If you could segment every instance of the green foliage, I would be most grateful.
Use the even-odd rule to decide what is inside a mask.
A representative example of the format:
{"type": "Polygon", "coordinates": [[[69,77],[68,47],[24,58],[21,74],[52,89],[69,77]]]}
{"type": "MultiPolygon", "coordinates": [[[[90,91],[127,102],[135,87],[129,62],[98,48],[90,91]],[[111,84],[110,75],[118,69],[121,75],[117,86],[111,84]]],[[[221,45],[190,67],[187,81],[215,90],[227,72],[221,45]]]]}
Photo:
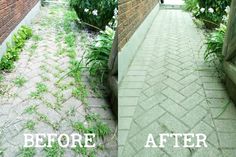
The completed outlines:
{"type": "Polygon", "coordinates": [[[95,42],[91,44],[88,52],[86,56],[86,64],[89,68],[90,75],[97,78],[97,76],[100,76],[100,82],[104,82],[108,73],[108,63],[109,57],[112,47],[113,40],[115,32],[110,28],[108,27],[107,26],[105,31],[101,31],[101,33],[97,38],[95,42]]]}
{"type": "Polygon", "coordinates": [[[107,124],[104,123],[100,121],[98,122],[96,122],[96,124],[93,128],[94,133],[99,137],[103,137],[102,138],[109,134],[110,134],[111,131],[107,124]]]}
{"type": "Polygon", "coordinates": [[[25,113],[32,115],[30,114],[37,113],[37,105],[33,105],[31,106],[30,106],[24,109],[24,110],[23,114],[27,114],[25,113]]]}
{"type": "Polygon", "coordinates": [[[185,9],[192,12],[195,17],[202,20],[207,28],[214,28],[218,27],[220,23],[222,23],[224,19],[223,17],[228,13],[229,9],[228,9],[231,3],[231,0],[223,0],[225,1],[219,0],[185,0],[185,9]]]}
{"type": "Polygon", "coordinates": [[[84,125],[83,123],[78,121],[79,122],[75,122],[72,124],[72,128],[76,131],[82,133],[86,133],[87,129],[84,125]]]}
{"type": "Polygon", "coordinates": [[[22,50],[25,44],[25,41],[31,37],[32,35],[32,29],[26,26],[22,26],[13,37],[13,41],[12,45],[8,43],[7,46],[7,50],[3,57],[1,58],[0,65],[0,70],[6,70],[8,71],[13,69],[14,67],[14,61],[18,60],[19,58],[19,54],[22,50]]]}
{"type": "Polygon", "coordinates": [[[18,156],[21,157],[34,157],[36,154],[36,149],[34,148],[26,148],[22,147],[21,149],[20,147],[19,154],[18,156]]]}
{"type": "Polygon", "coordinates": [[[76,15],[75,11],[71,10],[66,12],[65,12],[64,16],[63,27],[64,31],[67,33],[71,32],[71,23],[77,19],[77,15],[76,15]]]}
{"type": "Polygon", "coordinates": [[[37,41],[43,40],[42,39],[42,37],[38,35],[32,35],[32,40],[37,41]]]}
{"type": "Polygon", "coordinates": [[[86,103],[86,98],[88,95],[87,90],[85,85],[81,84],[79,85],[72,91],[72,95],[76,98],[80,100],[84,103],[86,103]]]}
{"type": "Polygon", "coordinates": [[[43,83],[37,83],[36,86],[36,91],[30,93],[30,96],[35,99],[39,99],[40,98],[42,93],[44,93],[48,91],[48,87],[43,83]]]}
{"type": "Polygon", "coordinates": [[[185,0],[184,9],[188,11],[192,11],[197,9],[198,1],[199,0],[185,0]]]}
{"type": "Polygon", "coordinates": [[[99,29],[104,29],[107,24],[113,19],[114,13],[115,8],[117,8],[117,0],[102,0],[98,1],[92,0],[70,0],[70,6],[74,8],[80,20],[96,27],[101,28],[99,29]]]}
{"type": "Polygon", "coordinates": [[[83,156],[86,156],[87,154],[87,148],[85,147],[80,147],[80,145],[76,145],[76,147],[71,149],[75,152],[75,153],[80,154],[83,156]]]}
{"type": "Polygon", "coordinates": [[[18,87],[22,87],[27,81],[24,77],[20,76],[21,77],[16,77],[16,79],[12,82],[18,87]]]}
{"type": "Polygon", "coordinates": [[[91,122],[95,122],[99,121],[100,116],[98,114],[92,113],[90,113],[86,115],[85,118],[87,121],[91,122]]]}
{"type": "Polygon", "coordinates": [[[222,53],[224,38],[227,27],[225,26],[227,25],[221,24],[221,26],[214,31],[208,35],[206,44],[207,46],[206,50],[204,54],[204,60],[211,63],[218,63],[222,64],[223,62],[224,57],[222,53]]]}
{"type": "Polygon", "coordinates": [[[36,123],[32,120],[29,120],[25,123],[24,128],[30,130],[34,130],[35,128],[36,123]]]}
{"type": "Polygon", "coordinates": [[[75,42],[76,40],[75,36],[73,32],[71,32],[65,36],[65,43],[66,43],[68,47],[74,47],[75,46],[75,42]]]}
{"type": "Polygon", "coordinates": [[[46,155],[46,157],[63,157],[65,152],[65,151],[62,147],[61,148],[57,142],[53,142],[55,143],[52,143],[52,147],[46,147],[43,149],[46,155]]]}

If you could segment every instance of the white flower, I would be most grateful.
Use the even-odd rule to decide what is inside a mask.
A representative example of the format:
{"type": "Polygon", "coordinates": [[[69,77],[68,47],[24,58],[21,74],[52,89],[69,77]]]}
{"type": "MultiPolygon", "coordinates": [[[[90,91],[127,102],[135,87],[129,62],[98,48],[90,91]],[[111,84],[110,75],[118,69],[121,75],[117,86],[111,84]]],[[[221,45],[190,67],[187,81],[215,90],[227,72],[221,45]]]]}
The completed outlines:
{"type": "Polygon", "coordinates": [[[222,20],[227,23],[228,19],[228,16],[224,15],[223,16],[222,20]]]}
{"type": "Polygon", "coordinates": [[[228,5],[225,10],[225,11],[228,15],[230,11],[230,7],[228,5]]]}
{"type": "Polygon", "coordinates": [[[114,11],[114,16],[117,16],[118,12],[118,9],[116,7],[114,11]]]}
{"type": "Polygon", "coordinates": [[[214,9],[213,8],[209,8],[208,10],[210,13],[214,13],[214,9]]]}
{"type": "Polygon", "coordinates": [[[90,9],[85,8],[84,11],[85,12],[87,13],[89,10],[90,9]]]}
{"type": "Polygon", "coordinates": [[[205,8],[201,8],[200,11],[203,13],[205,10],[205,8]]]}
{"type": "Polygon", "coordinates": [[[96,16],[98,15],[98,11],[97,10],[93,10],[92,13],[95,17],[96,16]]]}

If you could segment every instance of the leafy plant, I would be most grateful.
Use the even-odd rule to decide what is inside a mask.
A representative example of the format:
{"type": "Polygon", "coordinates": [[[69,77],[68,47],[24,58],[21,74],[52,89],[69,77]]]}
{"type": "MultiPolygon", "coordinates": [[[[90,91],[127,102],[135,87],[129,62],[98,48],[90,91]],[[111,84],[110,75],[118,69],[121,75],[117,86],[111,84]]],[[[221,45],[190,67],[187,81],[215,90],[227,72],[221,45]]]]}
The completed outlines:
{"type": "Polygon", "coordinates": [[[13,82],[16,86],[21,87],[28,81],[23,77],[21,76],[17,77],[16,78],[13,82]]]}
{"type": "Polygon", "coordinates": [[[81,21],[93,26],[97,27],[100,29],[105,29],[105,27],[112,19],[115,13],[114,12],[115,8],[117,8],[117,0],[102,0],[98,1],[92,0],[70,0],[69,2],[71,7],[75,10],[78,16],[81,21]]]}
{"type": "Polygon", "coordinates": [[[26,148],[22,147],[21,149],[20,147],[19,154],[18,156],[21,157],[34,157],[36,154],[36,149],[34,148],[26,148]]]}
{"type": "Polygon", "coordinates": [[[13,69],[14,67],[14,61],[18,60],[19,58],[19,54],[22,50],[25,44],[26,43],[24,42],[32,36],[32,29],[26,26],[22,26],[13,37],[13,42],[12,44],[8,43],[7,46],[7,50],[3,57],[1,58],[0,63],[0,70],[6,70],[8,71],[13,69]]]}
{"type": "Polygon", "coordinates": [[[225,33],[227,28],[226,25],[222,24],[221,24],[219,28],[218,28],[214,31],[208,35],[206,44],[207,46],[206,50],[204,54],[204,60],[210,63],[211,64],[215,65],[217,72],[218,70],[219,77],[223,78],[224,76],[223,70],[223,66],[224,56],[222,52],[224,39],[225,33]]]}
{"type": "Polygon", "coordinates": [[[108,73],[108,63],[109,57],[112,47],[113,40],[115,32],[110,27],[106,27],[106,29],[105,31],[101,31],[101,33],[97,38],[95,42],[91,44],[88,52],[86,56],[86,64],[89,68],[90,75],[94,77],[100,76],[100,82],[104,82],[108,73]]]}
{"type": "Polygon", "coordinates": [[[204,54],[204,59],[207,61],[211,62],[217,59],[221,62],[223,62],[224,55],[223,57],[222,51],[224,39],[225,34],[226,30],[226,25],[221,24],[220,28],[218,28],[214,31],[207,37],[207,41],[206,43],[207,47],[206,50],[204,54]]]}

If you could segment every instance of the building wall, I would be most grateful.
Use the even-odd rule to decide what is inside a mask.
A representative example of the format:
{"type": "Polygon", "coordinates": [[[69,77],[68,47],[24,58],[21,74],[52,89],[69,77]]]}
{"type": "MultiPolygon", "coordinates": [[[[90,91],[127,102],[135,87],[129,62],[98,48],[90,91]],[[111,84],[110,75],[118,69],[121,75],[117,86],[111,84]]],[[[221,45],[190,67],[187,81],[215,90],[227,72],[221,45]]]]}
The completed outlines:
{"type": "Polygon", "coordinates": [[[143,21],[147,15],[151,12],[154,7],[155,7],[159,0],[118,0],[119,13],[118,20],[118,34],[119,46],[118,44],[119,50],[127,43],[127,42],[133,34],[138,27],[143,21]]]}
{"type": "Polygon", "coordinates": [[[39,0],[0,0],[0,44],[3,42],[14,29],[24,18],[33,7],[37,4],[39,0]]]}

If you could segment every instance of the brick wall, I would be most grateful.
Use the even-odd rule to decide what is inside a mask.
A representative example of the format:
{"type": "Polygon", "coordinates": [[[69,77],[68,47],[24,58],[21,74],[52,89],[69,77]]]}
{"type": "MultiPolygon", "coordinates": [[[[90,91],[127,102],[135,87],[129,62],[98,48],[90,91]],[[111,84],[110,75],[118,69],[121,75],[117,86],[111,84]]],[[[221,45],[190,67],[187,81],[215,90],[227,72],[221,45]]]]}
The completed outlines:
{"type": "Polygon", "coordinates": [[[11,32],[20,22],[27,14],[37,3],[40,0],[0,0],[0,45],[4,40],[11,32]]]}
{"type": "Polygon", "coordinates": [[[118,0],[119,13],[118,20],[118,30],[119,50],[123,47],[135,31],[145,18],[155,6],[158,2],[160,0],[118,0]]]}

